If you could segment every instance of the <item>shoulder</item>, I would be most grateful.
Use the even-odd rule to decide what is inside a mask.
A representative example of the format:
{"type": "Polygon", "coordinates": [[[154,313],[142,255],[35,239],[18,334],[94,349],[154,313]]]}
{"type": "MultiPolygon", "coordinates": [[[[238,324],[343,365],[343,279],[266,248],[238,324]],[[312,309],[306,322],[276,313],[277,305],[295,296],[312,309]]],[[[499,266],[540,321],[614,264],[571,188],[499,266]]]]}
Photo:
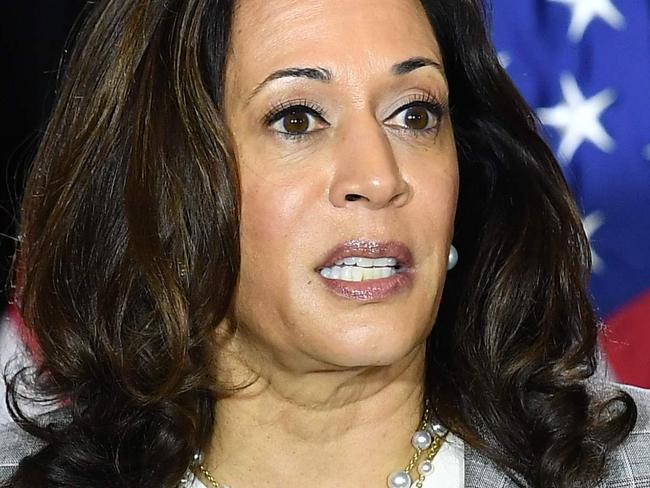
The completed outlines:
{"type": "Polygon", "coordinates": [[[650,390],[620,384],[613,386],[629,394],[635,401],[638,413],[636,424],[628,437],[612,454],[607,465],[607,472],[604,486],[619,486],[623,487],[632,486],[650,486],[650,390]]]}
{"type": "MultiPolygon", "coordinates": [[[[635,402],[638,414],[635,426],[625,441],[610,454],[607,463],[604,477],[596,488],[615,488],[650,487],[650,390],[619,384],[596,380],[590,382],[590,388],[595,395],[610,396],[615,390],[621,390],[629,394],[635,402]]],[[[466,444],[465,449],[465,485],[468,488],[504,487],[513,488],[517,486],[507,475],[507,474],[481,453],[466,444]]]]}
{"type": "MultiPolygon", "coordinates": [[[[0,482],[6,481],[13,475],[21,461],[26,457],[34,454],[46,445],[44,441],[28,433],[13,421],[8,423],[0,423],[0,482]]],[[[70,418],[69,412],[64,408],[59,408],[52,410],[38,413],[34,412],[34,419],[37,425],[59,428],[69,422],[70,418]]]]}
{"type": "Polygon", "coordinates": [[[38,450],[43,445],[41,441],[27,433],[14,423],[8,423],[6,424],[0,424],[0,482],[7,480],[12,476],[22,459],[38,450]]]}

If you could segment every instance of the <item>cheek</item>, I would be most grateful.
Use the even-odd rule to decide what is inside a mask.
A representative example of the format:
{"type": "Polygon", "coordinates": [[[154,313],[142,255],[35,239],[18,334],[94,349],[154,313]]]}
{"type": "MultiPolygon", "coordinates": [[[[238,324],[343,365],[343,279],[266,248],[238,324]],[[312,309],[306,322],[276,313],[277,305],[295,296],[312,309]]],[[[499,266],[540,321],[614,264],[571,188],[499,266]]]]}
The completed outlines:
{"type": "Polygon", "coordinates": [[[450,241],[453,237],[453,227],[458,194],[458,187],[455,176],[445,173],[438,173],[435,179],[422,179],[420,183],[420,200],[422,203],[421,207],[415,210],[416,215],[413,220],[414,224],[419,222],[421,229],[429,229],[432,235],[429,236],[431,242],[440,243],[444,241],[443,237],[448,233],[450,241]]]}
{"type": "Polygon", "coordinates": [[[409,165],[410,171],[410,181],[414,195],[414,199],[410,204],[411,208],[408,212],[413,214],[412,221],[421,229],[429,229],[434,235],[433,242],[441,241],[441,236],[453,229],[459,189],[459,182],[458,165],[455,151],[451,149],[431,158],[423,158],[419,160],[412,160],[414,164],[409,165]]]}
{"type": "Polygon", "coordinates": [[[441,154],[434,164],[429,161],[421,161],[422,164],[411,164],[411,182],[415,198],[410,202],[409,218],[403,220],[403,224],[409,226],[405,231],[405,235],[416,236],[417,249],[421,264],[426,268],[421,275],[425,282],[424,289],[440,291],[447,272],[446,265],[449,253],[449,246],[453,243],[454,231],[454,223],[459,189],[458,182],[458,167],[454,150],[447,153],[441,154]]]}
{"type": "Polygon", "coordinates": [[[262,169],[256,171],[243,167],[241,173],[242,209],[240,235],[242,256],[240,286],[245,294],[255,294],[253,297],[257,303],[267,299],[281,302],[289,300],[289,285],[290,275],[300,263],[300,257],[304,256],[306,241],[313,230],[309,228],[318,220],[315,214],[316,190],[310,185],[305,184],[306,179],[293,176],[280,177],[262,169]]]}
{"type": "Polygon", "coordinates": [[[318,226],[319,214],[322,210],[323,196],[326,192],[327,176],[322,170],[322,156],[304,151],[295,151],[289,155],[277,152],[278,142],[268,137],[262,137],[246,133],[241,136],[242,141],[237,150],[240,170],[241,206],[241,237],[243,261],[246,253],[247,262],[262,266],[276,275],[278,279],[287,274],[288,265],[306,250],[298,249],[318,226]]]}

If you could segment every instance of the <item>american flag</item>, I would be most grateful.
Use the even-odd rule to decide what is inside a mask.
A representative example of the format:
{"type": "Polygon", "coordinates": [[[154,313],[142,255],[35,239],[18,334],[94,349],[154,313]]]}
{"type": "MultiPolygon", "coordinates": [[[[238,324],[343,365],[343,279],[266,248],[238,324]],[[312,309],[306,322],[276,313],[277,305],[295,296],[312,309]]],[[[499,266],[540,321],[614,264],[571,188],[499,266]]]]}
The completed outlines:
{"type": "Polygon", "coordinates": [[[583,216],[583,224],[591,245],[593,265],[590,287],[597,310],[605,324],[600,343],[614,377],[624,383],[650,387],[650,0],[492,0],[492,36],[502,63],[541,121],[547,139],[559,159],[583,216]]]}

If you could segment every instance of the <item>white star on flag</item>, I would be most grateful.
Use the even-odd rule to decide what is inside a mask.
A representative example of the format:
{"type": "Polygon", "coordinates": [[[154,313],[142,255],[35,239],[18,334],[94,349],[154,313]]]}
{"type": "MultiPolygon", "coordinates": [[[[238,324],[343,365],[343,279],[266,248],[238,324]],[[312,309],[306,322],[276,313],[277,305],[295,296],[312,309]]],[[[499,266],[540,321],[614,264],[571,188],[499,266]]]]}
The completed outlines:
{"type": "Polygon", "coordinates": [[[625,24],[625,18],[610,0],[549,0],[549,1],[566,5],[571,9],[571,21],[568,33],[570,39],[575,43],[581,41],[584,33],[588,26],[596,17],[600,17],[612,27],[618,29],[622,29],[625,24]]]}
{"type": "Polygon", "coordinates": [[[584,97],[574,77],[570,74],[564,73],[560,80],[564,102],[554,107],[548,108],[540,108],[536,111],[542,123],[559,131],[561,136],[561,141],[558,151],[559,158],[564,162],[570,162],[580,145],[587,139],[604,152],[611,152],[615,145],[614,141],[604,129],[599,119],[604,110],[612,104],[616,97],[614,90],[608,89],[602,91],[588,99],[584,97]]]}
{"type": "Polygon", "coordinates": [[[592,259],[592,272],[599,273],[605,268],[602,260],[596,253],[591,243],[593,234],[604,224],[604,218],[601,212],[596,211],[586,216],[582,219],[582,224],[589,242],[592,259]]]}
{"type": "Polygon", "coordinates": [[[507,69],[511,63],[512,59],[509,53],[505,51],[500,51],[498,54],[498,59],[501,65],[504,69],[507,69]]]}

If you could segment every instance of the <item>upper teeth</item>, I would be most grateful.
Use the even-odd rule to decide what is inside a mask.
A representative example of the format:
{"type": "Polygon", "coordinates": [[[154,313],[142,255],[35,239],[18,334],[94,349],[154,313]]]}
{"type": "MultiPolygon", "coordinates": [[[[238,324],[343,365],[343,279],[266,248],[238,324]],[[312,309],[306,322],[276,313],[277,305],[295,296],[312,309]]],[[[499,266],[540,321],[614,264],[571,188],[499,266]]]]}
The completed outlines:
{"type": "Polygon", "coordinates": [[[343,265],[343,264],[351,266],[354,265],[368,268],[371,267],[376,267],[395,266],[397,262],[396,258],[391,257],[372,259],[373,258],[358,257],[352,256],[336,261],[336,265],[343,265]]]}
{"type": "Polygon", "coordinates": [[[390,277],[398,272],[395,268],[397,261],[395,258],[381,258],[375,259],[360,257],[348,257],[337,261],[335,266],[323,268],[320,273],[324,278],[331,279],[349,281],[362,281],[370,279],[378,279],[390,277]]]}

